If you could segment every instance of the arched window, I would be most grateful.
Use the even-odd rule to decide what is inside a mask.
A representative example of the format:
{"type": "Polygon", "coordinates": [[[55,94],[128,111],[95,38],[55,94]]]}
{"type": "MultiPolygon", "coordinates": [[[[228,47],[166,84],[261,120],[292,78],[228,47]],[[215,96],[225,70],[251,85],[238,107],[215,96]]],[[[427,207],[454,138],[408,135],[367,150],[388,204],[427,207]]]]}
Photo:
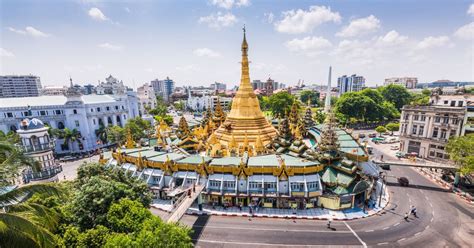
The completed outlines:
{"type": "Polygon", "coordinates": [[[114,122],[112,122],[112,119],[109,115],[109,117],[107,117],[107,121],[110,125],[114,122]]]}
{"type": "Polygon", "coordinates": [[[16,132],[17,131],[17,127],[15,125],[11,125],[10,127],[10,131],[16,132]]]}
{"type": "Polygon", "coordinates": [[[63,122],[58,122],[58,126],[57,124],[58,128],[59,129],[64,129],[65,127],[63,122]]]}

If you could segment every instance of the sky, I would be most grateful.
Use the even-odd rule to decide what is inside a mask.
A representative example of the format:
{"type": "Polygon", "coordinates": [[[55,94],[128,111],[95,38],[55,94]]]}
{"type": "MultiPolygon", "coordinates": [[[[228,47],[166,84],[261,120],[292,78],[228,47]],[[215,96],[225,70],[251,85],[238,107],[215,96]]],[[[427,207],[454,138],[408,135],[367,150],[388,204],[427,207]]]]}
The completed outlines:
{"type": "Polygon", "coordinates": [[[302,80],[307,84],[326,84],[329,65],[333,70],[332,86],[336,86],[338,76],[356,74],[364,76],[368,86],[382,85],[385,78],[409,76],[418,77],[419,82],[430,82],[442,79],[457,81],[474,81],[474,5],[472,1],[454,0],[403,0],[395,1],[373,0],[293,1],[273,0],[211,0],[157,1],[139,0],[135,1],[119,0],[1,0],[0,5],[0,75],[29,74],[40,76],[43,85],[67,85],[70,76],[76,84],[103,82],[109,73],[129,86],[135,88],[154,79],[173,78],[177,86],[208,85],[216,81],[226,83],[229,87],[239,84],[242,34],[242,28],[245,23],[249,46],[250,78],[264,80],[268,77],[291,86],[302,80]]]}

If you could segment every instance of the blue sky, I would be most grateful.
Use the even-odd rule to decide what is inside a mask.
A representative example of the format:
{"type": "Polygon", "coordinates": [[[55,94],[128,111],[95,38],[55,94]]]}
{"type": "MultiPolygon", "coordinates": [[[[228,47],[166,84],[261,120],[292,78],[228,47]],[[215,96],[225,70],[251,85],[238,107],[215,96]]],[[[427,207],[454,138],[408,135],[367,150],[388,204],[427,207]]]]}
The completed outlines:
{"type": "Polygon", "coordinates": [[[110,74],[124,81],[127,85],[135,87],[156,78],[174,78],[178,85],[207,85],[215,81],[236,85],[240,79],[240,47],[243,23],[247,26],[252,79],[265,79],[269,76],[278,81],[291,85],[301,79],[308,83],[325,83],[327,76],[328,65],[333,65],[333,75],[338,76],[355,73],[366,77],[368,85],[382,84],[384,78],[398,76],[417,76],[420,82],[428,82],[440,79],[474,81],[473,51],[474,25],[474,6],[471,1],[293,1],[220,0],[188,1],[159,1],[41,0],[31,1],[17,0],[3,0],[0,4],[1,21],[0,26],[0,74],[33,74],[41,77],[43,85],[66,85],[70,75],[76,83],[95,83],[110,74]]]}

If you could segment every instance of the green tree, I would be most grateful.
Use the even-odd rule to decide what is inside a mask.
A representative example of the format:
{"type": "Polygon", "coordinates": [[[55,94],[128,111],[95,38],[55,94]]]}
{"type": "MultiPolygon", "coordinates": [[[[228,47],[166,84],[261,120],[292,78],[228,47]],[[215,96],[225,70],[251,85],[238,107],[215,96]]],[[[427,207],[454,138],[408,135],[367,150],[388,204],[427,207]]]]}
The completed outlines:
{"type": "Polygon", "coordinates": [[[381,134],[387,131],[385,127],[383,126],[380,126],[376,127],[375,131],[381,136],[381,134]]]}
{"type": "Polygon", "coordinates": [[[390,102],[394,104],[397,109],[399,110],[405,105],[409,104],[412,98],[411,94],[410,94],[406,88],[400,85],[390,84],[390,85],[382,87],[379,88],[380,92],[385,100],[390,102]]]}
{"type": "Polygon", "coordinates": [[[149,210],[143,207],[143,206],[140,202],[131,200],[126,198],[122,198],[119,202],[112,205],[109,210],[107,215],[107,219],[109,226],[114,232],[127,233],[136,232],[142,229],[144,221],[145,221],[153,216],[149,210]]]}
{"type": "Polygon", "coordinates": [[[315,119],[318,124],[322,124],[326,118],[326,114],[324,113],[323,109],[318,109],[315,113],[315,119]]]}
{"type": "Polygon", "coordinates": [[[149,114],[153,115],[162,116],[166,115],[168,111],[167,109],[167,105],[163,99],[163,97],[161,96],[157,96],[156,99],[156,107],[153,109],[149,110],[149,114]]]}
{"type": "Polygon", "coordinates": [[[279,117],[285,116],[285,114],[290,112],[291,107],[295,99],[295,97],[287,92],[286,91],[282,91],[275,94],[269,97],[268,108],[272,113],[273,116],[281,116],[279,117]]]}
{"type": "Polygon", "coordinates": [[[147,137],[151,129],[151,124],[149,121],[145,120],[138,116],[139,117],[129,119],[125,125],[125,129],[130,131],[132,136],[135,141],[139,141],[139,140],[147,137]]]}
{"type": "Polygon", "coordinates": [[[269,108],[269,97],[267,96],[258,95],[257,98],[258,98],[260,107],[262,111],[267,111],[269,108]]]}
{"type": "Polygon", "coordinates": [[[77,129],[74,128],[74,129],[65,128],[60,134],[62,135],[58,138],[60,138],[64,139],[64,145],[69,147],[69,150],[71,150],[70,144],[71,145],[72,145],[77,142],[77,143],[81,144],[82,143],[81,140],[82,137],[80,133],[77,129]]]}
{"type": "Polygon", "coordinates": [[[320,93],[316,91],[308,90],[302,90],[300,96],[300,100],[305,104],[307,104],[308,100],[312,101],[309,103],[312,105],[320,105],[319,99],[320,95],[320,93]]]}
{"type": "Polygon", "coordinates": [[[446,147],[446,149],[450,156],[450,159],[454,161],[459,167],[459,170],[462,174],[467,175],[474,173],[474,134],[467,134],[469,135],[454,138],[450,138],[446,147]]]}
{"type": "Polygon", "coordinates": [[[378,113],[382,115],[382,117],[381,119],[385,118],[389,120],[399,119],[400,115],[400,113],[396,108],[393,103],[387,101],[383,101],[380,107],[382,112],[380,112],[378,113]]]}
{"type": "Polygon", "coordinates": [[[107,134],[107,138],[110,143],[122,144],[125,142],[126,138],[126,130],[123,128],[119,126],[112,126],[108,127],[106,132],[107,134]]]}
{"type": "Polygon", "coordinates": [[[393,136],[393,133],[394,131],[398,131],[400,127],[400,124],[398,123],[389,123],[384,127],[389,131],[390,131],[393,136]]]}
{"type": "Polygon", "coordinates": [[[107,133],[107,129],[104,125],[100,124],[98,129],[95,130],[96,137],[97,137],[100,142],[102,142],[102,144],[107,144],[108,142],[107,138],[108,134],[107,133]]]}
{"type": "Polygon", "coordinates": [[[178,101],[173,104],[175,109],[179,111],[184,111],[186,106],[184,102],[182,101],[178,101]]]}
{"type": "Polygon", "coordinates": [[[424,94],[412,94],[412,98],[410,104],[413,105],[429,105],[430,99],[429,95],[427,95],[423,93],[424,94]]]}
{"type": "Polygon", "coordinates": [[[366,96],[373,100],[376,103],[381,103],[385,100],[384,99],[381,93],[377,90],[372,89],[368,88],[365,89],[359,92],[359,94],[366,96]]]}
{"type": "Polygon", "coordinates": [[[344,118],[343,122],[347,122],[350,118],[354,118],[360,121],[372,120],[377,119],[377,113],[379,113],[378,105],[374,101],[368,97],[357,92],[349,92],[343,94],[337,101],[335,105],[335,112],[341,114],[344,118]]]}
{"type": "Polygon", "coordinates": [[[161,122],[161,120],[164,120],[166,124],[170,126],[171,125],[173,125],[174,121],[173,117],[170,115],[166,115],[162,116],[156,116],[154,117],[156,121],[161,122]]]}
{"type": "Polygon", "coordinates": [[[422,91],[422,95],[429,96],[431,95],[431,90],[430,90],[426,88],[425,87],[422,91]]]}

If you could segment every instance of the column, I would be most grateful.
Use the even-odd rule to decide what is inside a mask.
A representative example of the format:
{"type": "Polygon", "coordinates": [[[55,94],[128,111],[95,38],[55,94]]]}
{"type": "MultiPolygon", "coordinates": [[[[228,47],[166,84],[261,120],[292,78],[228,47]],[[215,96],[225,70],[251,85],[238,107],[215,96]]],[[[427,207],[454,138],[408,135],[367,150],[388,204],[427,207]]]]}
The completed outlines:
{"type": "Polygon", "coordinates": [[[433,129],[434,116],[429,116],[428,119],[429,117],[428,124],[426,134],[425,138],[426,137],[427,138],[431,138],[432,133],[433,129]]]}
{"type": "Polygon", "coordinates": [[[413,113],[410,112],[409,114],[407,128],[406,132],[407,136],[410,135],[412,135],[413,119],[413,113]]]}
{"type": "Polygon", "coordinates": [[[117,124],[116,116],[114,114],[112,117],[112,122],[115,127],[117,124]]]}
{"type": "Polygon", "coordinates": [[[102,116],[102,120],[105,127],[107,127],[109,124],[106,116],[102,116]]]}

